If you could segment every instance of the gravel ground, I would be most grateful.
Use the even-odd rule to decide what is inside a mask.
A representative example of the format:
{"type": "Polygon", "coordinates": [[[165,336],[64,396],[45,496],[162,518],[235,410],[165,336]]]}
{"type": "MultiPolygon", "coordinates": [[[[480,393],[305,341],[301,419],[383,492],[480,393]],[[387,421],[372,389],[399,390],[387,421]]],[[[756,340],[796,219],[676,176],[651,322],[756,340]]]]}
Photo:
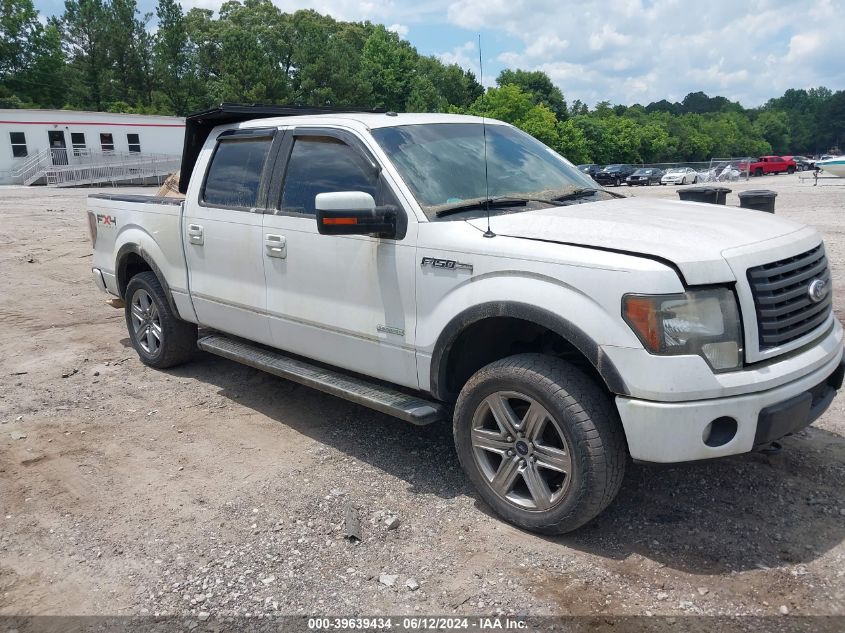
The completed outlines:
{"type": "MultiPolygon", "coordinates": [[[[4,187],[0,201],[0,614],[169,614],[197,618],[251,614],[353,614],[770,615],[845,615],[845,401],[841,396],[813,427],[784,441],[785,451],[674,467],[631,466],[619,498],[602,516],[574,534],[551,539],[523,532],[498,521],[476,497],[459,470],[447,426],[418,428],[222,359],[200,353],[192,363],[170,371],[154,371],[140,364],[127,339],[122,312],[108,307],[90,280],[90,245],[83,211],[88,190],[4,187]],[[361,541],[346,539],[343,518],[349,511],[361,518],[361,541]]],[[[796,174],[730,184],[734,190],[769,187],[779,191],[777,214],[815,225],[826,237],[840,309],[845,265],[842,211],[845,206],[845,182],[800,183],[796,174]]],[[[638,196],[675,197],[675,187],[652,187],[623,192],[638,196]]]]}

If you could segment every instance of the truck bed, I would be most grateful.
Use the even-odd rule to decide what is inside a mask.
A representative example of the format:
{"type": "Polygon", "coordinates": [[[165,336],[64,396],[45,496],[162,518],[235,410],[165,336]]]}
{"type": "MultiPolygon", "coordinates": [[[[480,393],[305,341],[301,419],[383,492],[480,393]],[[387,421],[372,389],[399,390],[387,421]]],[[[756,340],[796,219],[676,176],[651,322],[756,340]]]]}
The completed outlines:
{"type": "Polygon", "coordinates": [[[90,198],[107,200],[119,202],[124,202],[150,204],[158,204],[181,205],[185,198],[176,198],[152,195],[136,194],[120,194],[98,193],[87,196],[90,198]]]}

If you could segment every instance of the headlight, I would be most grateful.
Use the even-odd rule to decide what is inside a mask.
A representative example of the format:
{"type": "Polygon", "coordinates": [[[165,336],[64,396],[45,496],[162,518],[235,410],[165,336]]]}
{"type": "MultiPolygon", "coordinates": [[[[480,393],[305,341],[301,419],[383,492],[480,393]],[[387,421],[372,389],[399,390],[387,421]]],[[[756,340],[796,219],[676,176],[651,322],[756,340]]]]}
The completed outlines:
{"type": "Polygon", "coordinates": [[[728,287],[719,289],[697,290],[675,295],[624,295],[622,309],[623,317],[649,352],[659,355],[686,355],[695,354],[703,357],[715,372],[738,369],[742,362],[742,338],[740,318],[734,294],[728,287]]]}

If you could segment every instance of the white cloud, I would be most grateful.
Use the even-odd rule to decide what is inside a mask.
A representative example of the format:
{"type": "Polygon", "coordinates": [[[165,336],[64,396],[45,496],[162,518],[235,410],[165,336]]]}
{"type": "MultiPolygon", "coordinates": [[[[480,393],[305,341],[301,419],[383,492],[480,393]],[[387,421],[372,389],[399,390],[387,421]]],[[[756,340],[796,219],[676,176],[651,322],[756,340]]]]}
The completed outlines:
{"type": "Polygon", "coordinates": [[[755,106],[791,87],[810,87],[824,84],[836,90],[845,87],[845,64],[841,62],[840,36],[845,29],[845,0],[816,0],[808,5],[792,2],[709,0],[704,4],[678,0],[583,0],[577,4],[555,0],[456,0],[448,7],[448,20],[457,27],[503,31],[509,44],[496,58],[508,67],[544,70],[560,86],[568,100],[580,99],[592,104],[605,99],[615,103],[646,103],[664,98],[680,100],[689,92],[700,90],[741,101],[746,106],[755,106]]]}
{"type": "Polygon", "coordinates": [[[410,29],[407,25],[396,23],[387,26],[387,29],[397,34],[401,38],[406,38],[410,29]]]}
{"type": "Polygon", "coordinates": [[[468,41],[463,44],[449,51],[437,55],[444,64],[456,64],[469,71],[478,72],[478,55],[475,41],[468,41]]]}

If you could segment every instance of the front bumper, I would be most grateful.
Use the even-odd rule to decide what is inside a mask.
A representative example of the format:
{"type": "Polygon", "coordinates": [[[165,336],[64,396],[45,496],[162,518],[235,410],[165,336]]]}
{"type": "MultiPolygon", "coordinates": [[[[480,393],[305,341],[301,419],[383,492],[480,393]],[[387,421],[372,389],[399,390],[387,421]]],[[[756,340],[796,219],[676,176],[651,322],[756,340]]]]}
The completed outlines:
{"type": "Polygon", "coordinates": [[[647,462],[670,463],[706,459],[744,453],[808,426],[828,408],[837,390],[841,387],[845,366],[841,347],[839,352],[821,367],[794,381],[769,390],[737,396],[685,402],[656,402],[618,396],[616,401],[632,458],[647,462]]]}

